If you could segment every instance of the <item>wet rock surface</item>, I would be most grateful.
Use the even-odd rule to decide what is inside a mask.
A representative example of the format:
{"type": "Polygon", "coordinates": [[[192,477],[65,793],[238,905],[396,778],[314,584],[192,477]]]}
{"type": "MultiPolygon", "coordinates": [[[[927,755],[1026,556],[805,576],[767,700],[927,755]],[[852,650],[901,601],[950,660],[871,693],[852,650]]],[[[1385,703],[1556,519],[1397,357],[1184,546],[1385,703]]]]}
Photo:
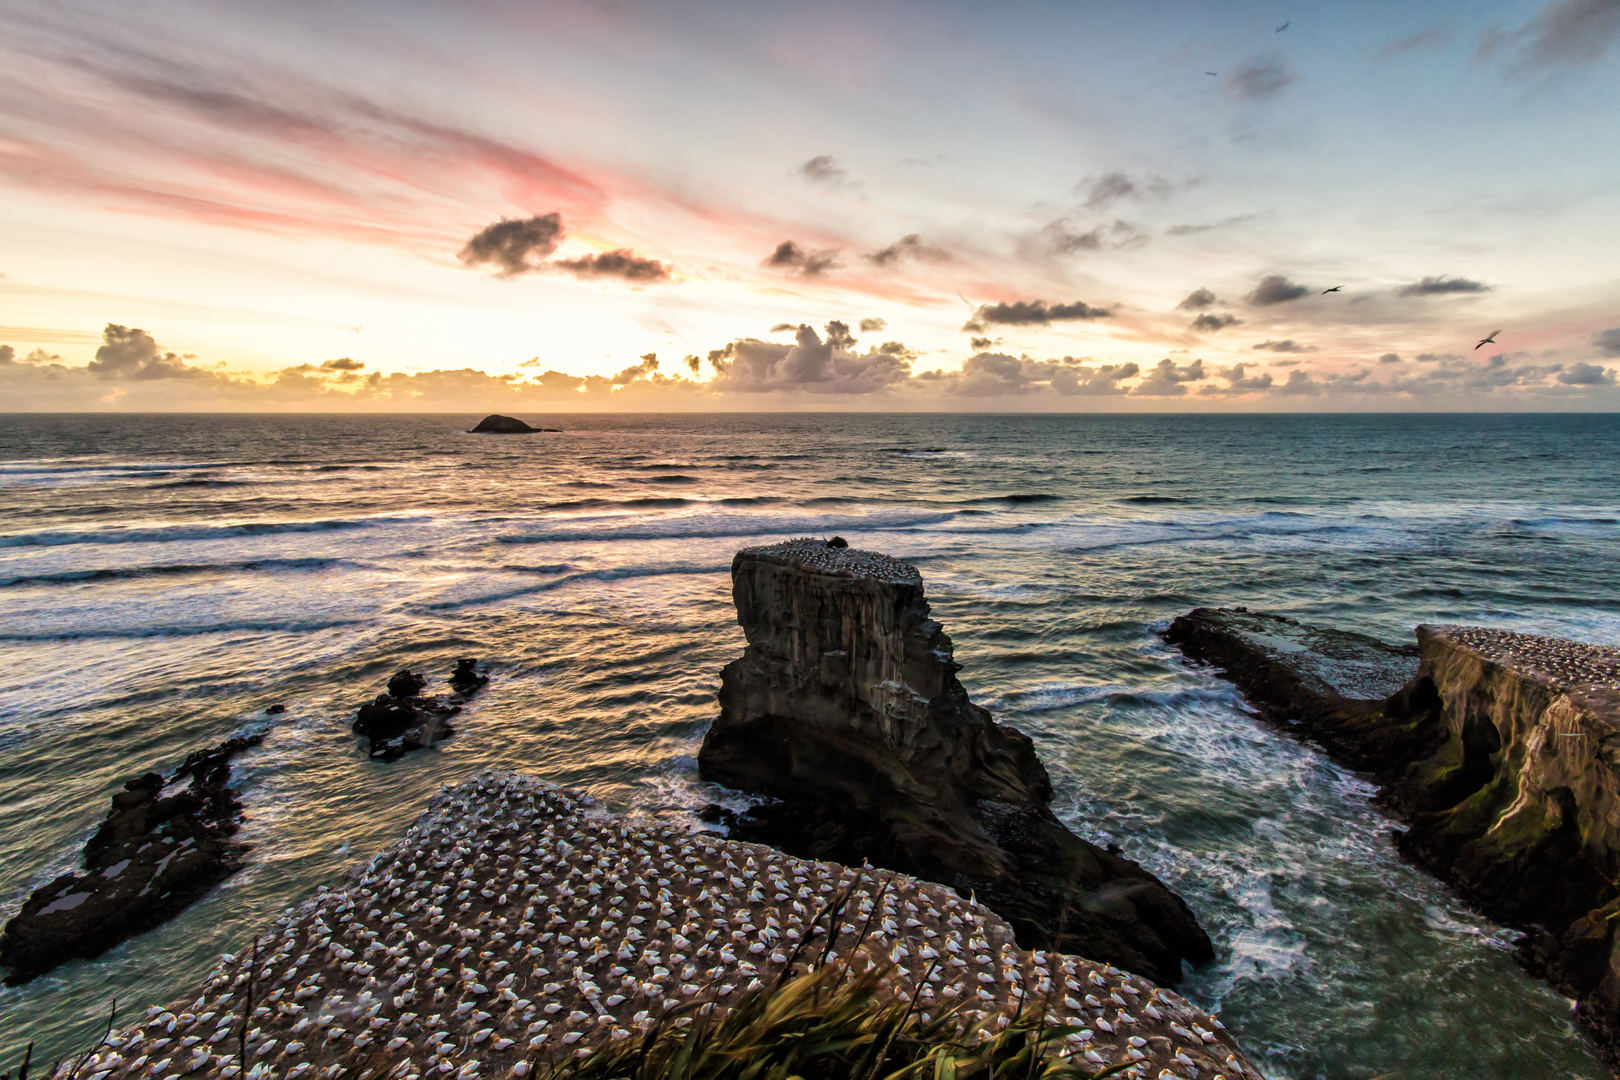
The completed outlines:
{"type": "Polygon", "coordinates": [[[1140,866],[1069,833],[1050,811],[1051,785],[1029,739],[972,703],[958,681],[950,638],[930,615],[917,569],[878,553],[831,546],[824,540],[799,540],[737,553],[732,568],[734,597],[749,648],[722,671],[721,712],[701,746],[699,762],[703,778],[774,800],[730,820],[733,837],[770,844],[794,855],[881,866],[949,885],[962,895],[975,895],[1013,927],[1022,946],[1075,952],[1173,985],[1185,960],[1197,964],[1213,958],[1209,940],[1184,902],[1140,866]]]}
{"type": "Polygon", "coordinates": [[[1380,804],[1408,826],[1393,836],[1404,857],[1438,875],[1484,913],[1525,932],[1520,944],[1525,964],[1577,1000],[1580,1019],[1596,1034],[1612,1068],[1620,1073],[1620,797],[1620,651],[1562,639],[1475,627],[1418,626],[1415,671],[1406,683],[1380,700],[1343,697],[1340,684],[1359,692],[1383,689],[1403,667],[1405,651],[1348,634],[1239,610],[1199,609],[1177,620],[1165,636],[1193,656],[1219,664],[1264,714],[1299,727],[1349,764],[1377,772],[1380,804]],[[1336,684],[1322,673],[1346,660],[1376,668],[1381,649],[1390,661],[1385,673],[1336,684]]]}
{"type": "Polygon", "coordinates": [[[68,960],[92,957],[174,916],[240,867],[246,846],[231,841],[241,822],[241,805],[229,786],[232,757],[261,741],[262,736],[234,738],[216,748],[191,754],[170,778],[152,772],[130,779],[114,797],[107,818],[85,846],[82,871],[61,876],[34,892],[0,934],[0,964],[9,969],[8,983],[24,982],[68,960]]]}
{"type": "Polygon", "coordinates": [[[394,761],[412,751],[453,736],[456,730],[447,721],[461,712],[464,704],[489,682],[488,675],[477,670],[477,658],[461,658],[450,677],[451,695],[427,695],[422,693],[427,684],[426,678],[407,669],[396,673],[388,680],[386,692],[359,708],[351,730],[370,739],[369,756],[375,760],[394,761]]]}
{"type": "Polygon", "coordinates": [[[1163,636],[1190,657],[1218,666],[1265,718],[1318,743],[1349,766],[1376,772],[1403,765],[1436,746],[1439,730],[1414,710],[1412,722],[1397,721],[1383,707],[1384,700],[1399,693],[1418,676],[1420,664],[1417,647],[1392,645],[1363,634],[1300,623],[1290,618],[1240,608],[1200,608],[1175,619],[1163,636]]]}
{"type": "Polygon", "coordinates": [[[902,875],[789,857],[764,847],[605,814],[587,797],[520,774],[491,770],[441,792],[404,838],[274,923],[223,961],[206,983],[167,1009],[153,1007],[142,1024],[116,1030],[85,1064],[86,1077],[229,1076],[241,1067],[295,1080],[327,1076],[542,1077],[580,1053],[640,1035],[698,1008],[722,1016],[742,996],[835,951],[857,970],[879,967],[886,991],[911,998],[924,1015],[952,1010],[961,1023],[996,1031],[1013,1015],[1039,1008],[1053,1022],[1073,1025],[1061,1052],[1089,1071],[1119,1064],[1132,1080],[1168,1076],[1260,1077],[1223,1025],[1173,992],[1090,959],[1018,948],[1006,922],[949,889],[902,875]]]}

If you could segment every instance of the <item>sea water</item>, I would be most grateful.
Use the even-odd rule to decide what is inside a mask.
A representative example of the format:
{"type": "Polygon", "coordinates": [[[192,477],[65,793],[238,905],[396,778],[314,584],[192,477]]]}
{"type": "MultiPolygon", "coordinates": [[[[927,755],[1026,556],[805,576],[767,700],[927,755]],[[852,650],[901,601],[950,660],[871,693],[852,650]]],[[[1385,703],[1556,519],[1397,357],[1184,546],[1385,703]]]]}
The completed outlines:
{"type": "Polygon", "coordinates": [[[121,1018],[182,994],[257,927],[400,835],[438,786],[496,764],[590,791],[620,810],[691,824],[702,804],[736,798],[697,779],[694,753],[715,711],[719,671],[744,645],[730,597],[729,565],[736,549],[799,535],[838,536],[917,564],[974,699],[1033,737],[1056,785],[1055,811],[1085,837],[1118,844],[1186,898],[1216,943],[1217,962],[1188,976],[1183,991],[1222,1017],[1271,1078],[1601,1078],[1605,1073],[1562,998],[1516,966],[1511,933],[1473,914],[1440,884],[1397,859],[1368,781],[1253,717],[1233,688],[1160,641],[1169,619],[1193,606],[1240,604],[1407,642],[1417,622],[1470,622],[1620,645],[1620,418],[1608,416],[529,416],[561,434],[466,435],[476,416],[375,417],[10,416],[0,432],[0,913],[71,867],[123,780],[248,731],[266,738],[236,762],[251,850],[244,869],[166,925],[0,994],[0,1069],[37,1039],[36,1060],[94,1040],[116,996],[121,1018]],[[407,665],[441,687],[457,656],[485,662],[493,677],[448,741],[390,764],[371,761],[349,727],[356,708],[407,665]]]}

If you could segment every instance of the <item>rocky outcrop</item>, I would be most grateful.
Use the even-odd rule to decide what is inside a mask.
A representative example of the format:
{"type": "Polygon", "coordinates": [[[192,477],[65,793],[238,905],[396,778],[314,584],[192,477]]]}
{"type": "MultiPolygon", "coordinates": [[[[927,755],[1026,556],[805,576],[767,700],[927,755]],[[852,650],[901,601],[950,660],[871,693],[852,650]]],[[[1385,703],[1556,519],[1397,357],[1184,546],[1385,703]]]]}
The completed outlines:
{"type": "Polygon", "coordinates": [[[1415,709],[1407,722],[1383,709],[1385,699],[1402,691],[1418,674],[1419,660],[1416,646],[1394,646],[1367,635],[1301,623],[1285,617],[1240,608],[1200,608],[1175,619],[1163,636],[1189,656],[1217,666],[1268,719],[1318,743],[1351,767],[1377,772],[1392,766],[1402,766],[1433,750],[1440,734],[1427,712],[1415,709]]]}
{"type": "Polygon", "coordinates": [[[449,679],[453,693],[446,696],[424,695],[425,678],[408,670],[401,670],[390,678],[385,692],[359,709],[351,730],[370,739],[369,756],[376,760],[393,761],[412,751],[453,736],[456,731],[447,721],[461,712],[464,704],[488,683],[488,675],[478,672],[476,658],[461,658],[449,679]]]}
{"type": "Polygon", "coordinates": [[[560,429],[536,428],[517,418],[492,413],[479,422],[469,433],[520,434],[550,432],[556,432],[560,429]]]}
{"type": "Polygon", "coordinates": [[[107,818],[85,846],[82,872],[62,875],[34,892],[0,934],[0,963],[9,969],[8,983],[24,982],[68,960],[96,956],[129,937],[159,925],[204,895],[212,886],[240,868],[245,847],[231,841],[241,822],[241,805],[229,786],[231,758],[263,737],[234,738],[212,750],[194,752],[167,781],[155,772],[130,779],[114,797],[107,818]]]}
{"type": "Polygon", "coordinates": [[[950,639],[931,617],[916,569],[886,556],[811,539],[740,551],[732,562],[733,594],[749,647],[722,672],[721,712],[703,741],[698,763],[705,779],[776,799],[734,820],[733,835],[772,844],[797,855],[875,864],[933,880],[977,898],[1011,923],[1022,945],[1076,952],[1173,985],[1185,961],[1201,964],[1214,956],[1209,940],[1184,902],[1140,866],[1074,836],[1050,812],[1051,783],[1028,738],[972,703],[958,681],[950,639]]]}
{"type": "Polygon", "coordinates": [[[1580,1002],[1580,1016],[1604,1044],[1611,1066],[1620,1066],[1620,873],[1620,651],[1559,639],[1472,627],[1420,626],[1412,655],[1360,636],[1310,627],[1257,613],[1200,609],[1175,621],[1166,636],[1192,655],[1218,664],[1265,714],[1296,726],[1351,765],[1377,772],[1380,803],[1408,827],[1394,835],[1402,854],[1441,877],[1485,913],[1525,931],[1520,953],[1527,963],[1580,1002]],[[1332,670],[1345,663],[1371,674],[1366,680],[1335,683],[1332,670]],[[1374,699],[1414,659],[1418,668],[1398,690],[1374,699]],[[1348,685],[1367,697],[1351,698],[1342,691],[1348,685]]]}

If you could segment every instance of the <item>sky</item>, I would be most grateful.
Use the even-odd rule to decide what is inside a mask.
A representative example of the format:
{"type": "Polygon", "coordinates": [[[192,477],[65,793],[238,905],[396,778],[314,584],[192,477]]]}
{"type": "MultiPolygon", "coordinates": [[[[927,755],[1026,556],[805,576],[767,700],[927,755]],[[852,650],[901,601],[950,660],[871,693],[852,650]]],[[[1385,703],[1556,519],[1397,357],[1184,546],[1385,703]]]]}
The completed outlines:
{"type": "Polygon", "coordinates": [[[243,0],[0,1],[0,411],[1040,410],[1045,411],[1616,410],[1620,403],[1620,0],[1265,2],[639,2],[243,0]]]}

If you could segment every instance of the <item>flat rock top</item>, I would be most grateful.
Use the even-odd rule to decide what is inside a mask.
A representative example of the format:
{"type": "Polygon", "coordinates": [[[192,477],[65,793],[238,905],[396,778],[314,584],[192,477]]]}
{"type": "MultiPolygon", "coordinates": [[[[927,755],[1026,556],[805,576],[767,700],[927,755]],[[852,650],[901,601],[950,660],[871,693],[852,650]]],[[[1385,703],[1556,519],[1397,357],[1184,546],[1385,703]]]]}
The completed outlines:
{"type": "Polygon", "coordinates": [[[1300,623],[1287,618],[1238,608],[1200,609],[1191,614],[1206,624],[1243,640],[1248,647],[1273,659],[1290,669],[1308,689],[1356,700],[1384,699],[1401,689],[1418,672],[1419,662],[1415,648],[1393,646],[1370,636],[1300,623]]]}
{"type": "Polygon", "coordinates": [[[835,894],[854,887],[832,948],[856,964],[894,964],[885,979],[896,994],[917,994],[917,1010],[931,1014],[959,1004],[963,1018],[1000,1027],[1021,1002],[1044,1002],[1054,1020],[1083,1026],[1067,1038],[1066,1051],[1093,1068],[1130,1061],[1132,1077],[1258,1077],[1224,1027],[1174,993],[1110,967],[1074,957],[1018,950],[1005,922],[946,888],[889,872],[795,859],[768,848],[610,818],[584,798],[519,774],[493,770],[441,793],[403,839],[351,873],[345,884],[280,917],[252,946],[223,962],[193,1001],[149,1011],[145,1024],[115,1033],[82,1070],[84,1077],[234,1074],[247,1012],[246,1064],[264,1080],[331,1077],[362,1064],[404,1079],[531,1077],[537,1068],[649,1028],[664,1010],[694,999],[724,1013],[730,1000],[827,949],[826,923],[815,918],[835,894]]]}
{"type": "Polygon", "coordinates": [[[741,549],[738,556],[754,556],[818,573],[857,579],[868,579],[887,584],[920,586],[923,578],[915,567],[882,553],[848,548],[830,548],[825,540],[814,538],[798,538],[771,545],[741,549]]]}
{"type": "Polygon", "coordinates": [[[1421,626],[1419,632],[1448,640],[1519,675],[1543,683],[1554,690],[1578,698],[1595,719],[1611,729],[1620,728],[1620,649],[1553,637],[1473,626],[1452,625],[1421,626]]]}

